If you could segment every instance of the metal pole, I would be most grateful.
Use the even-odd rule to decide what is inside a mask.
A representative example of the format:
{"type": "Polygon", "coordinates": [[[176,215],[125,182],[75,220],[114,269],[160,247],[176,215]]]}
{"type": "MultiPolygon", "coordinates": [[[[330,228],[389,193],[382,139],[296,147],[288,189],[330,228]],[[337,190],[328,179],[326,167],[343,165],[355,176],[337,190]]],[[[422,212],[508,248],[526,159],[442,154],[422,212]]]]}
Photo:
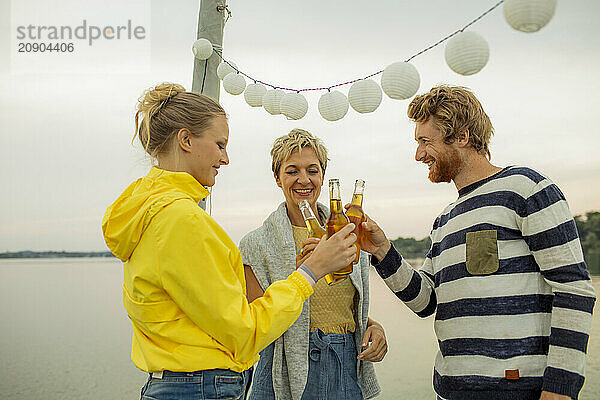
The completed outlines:
{"type": "MultiPolygon", "coordinates": [[[[201,38],[205,38],[211,42],[216,49],[222,49],[223,32],[225,22],[226,4],[226,0],[200,0],[200,6],[198,24],[197,39],[201,38]]],[[[192,87],[192,92],[204,94],[218,101],[220,96],[220,81],[216,72],[220,59],[214,52],[208,60],[201,60],[194,58],[194,69],[192,87]]],[[[206,199],[199,201],[199,206],[205,210],[206,208],[206,199]]]]}

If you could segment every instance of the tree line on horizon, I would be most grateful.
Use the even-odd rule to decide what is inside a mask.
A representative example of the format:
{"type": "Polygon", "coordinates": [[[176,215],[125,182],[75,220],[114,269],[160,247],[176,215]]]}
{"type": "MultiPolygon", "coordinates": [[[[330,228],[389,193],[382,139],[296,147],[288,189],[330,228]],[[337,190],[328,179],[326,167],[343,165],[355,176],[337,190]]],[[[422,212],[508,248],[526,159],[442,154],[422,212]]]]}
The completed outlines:
{"type": "Polygon", "coordinates": [[[600,211],[591,211],[581,215],[577,215],[574,217],[584,253],[584,257],[590,273],[594,275],[600,275],[600,211]]]}
{"type": "Polygon", "coordinates": [[[25,250],[27,251],[8,252],[0,253],[0,259],[15,258],[75,258],[88,257],[92,258],[105,257],[114,257],[110,251],[92,251],[88,252],[58,251],[35,251],[25,250]]]}
{"type": "MultiPolygon", "coordinates": [[[[591,211],[584,214],[574,216],[575,223],[578,231],[589,272],[594,275],[600,275],[600,211],[591,211]]],[[[39,252],[35,251],[21,251],[17,252],[8,252],[0,253],[0,258],[56,258],[67,257],[71,258],[78,257],[114,257],[109,251],[95,252],[44,251],[39,252]]],[[[406,238],[400,237],[391,241],[396,249],[407,259],[424,259],[431,246],[431,241],[428,235],[427,237],[418,240],[413,237],[406,238]]]]}

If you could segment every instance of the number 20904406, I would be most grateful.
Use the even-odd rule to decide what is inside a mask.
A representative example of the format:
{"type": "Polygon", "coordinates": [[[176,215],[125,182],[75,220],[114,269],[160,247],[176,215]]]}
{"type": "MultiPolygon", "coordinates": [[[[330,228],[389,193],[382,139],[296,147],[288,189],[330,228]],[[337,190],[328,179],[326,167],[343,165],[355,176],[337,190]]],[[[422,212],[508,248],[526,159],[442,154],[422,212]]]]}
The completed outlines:
{"type": "Polygon", "coordinates": [[[18,43],[18,53],[43,52],[69,52],[69,53],[74,51],[74,43],[37,43],[18,43]]]}

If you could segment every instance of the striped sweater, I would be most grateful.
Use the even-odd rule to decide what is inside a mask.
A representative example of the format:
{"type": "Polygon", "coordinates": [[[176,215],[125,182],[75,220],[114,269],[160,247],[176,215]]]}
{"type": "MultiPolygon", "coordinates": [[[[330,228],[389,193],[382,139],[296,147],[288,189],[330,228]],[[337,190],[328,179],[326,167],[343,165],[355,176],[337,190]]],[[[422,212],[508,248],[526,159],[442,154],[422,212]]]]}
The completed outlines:
{"type": "Polygon", "coordinates": [[[538,399],[542,390],[570,396],[576,399],[584,381],[584,366],[595,295],[584,260],[575,224],[565,199],[558,187],[548,179],[531,169],[524,167],[508,167],[488,178],[476,182],[460,190],[458,199],[444,210],[435,221],[431,234],[432,246],[420,270],[413,269],[393,247],[380,263],[373,257],[373,264],[390,289],[419,316],[426,317],[435,313],[434,327],[440,348],[435,361],[433,382],[436,393],[445,399],[538,399]]]}

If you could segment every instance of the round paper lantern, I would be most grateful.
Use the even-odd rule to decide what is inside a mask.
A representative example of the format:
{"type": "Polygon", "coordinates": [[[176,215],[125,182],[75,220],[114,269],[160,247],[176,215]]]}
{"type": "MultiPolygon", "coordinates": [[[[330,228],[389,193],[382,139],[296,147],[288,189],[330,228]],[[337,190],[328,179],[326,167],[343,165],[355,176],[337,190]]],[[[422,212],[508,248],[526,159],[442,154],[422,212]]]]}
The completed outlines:
{"type": "Polygon", "coordinates": [[[211,56],[213,52],[213,48],[212,43],[208,40],[204,38],[200,38],[194,42],[192,47],[192,51],[195,57],[201,60],[206,60],[211,56]]]}
{"type": "Polygon", "coordinates": [[[550,21],[554,15],[556,7],[556,0],[505,0],[503,6],[503,13],[506,20],[511,27],[522,32],[536,32],[546,25],[550,21]]]}
{"type": "Polygon", "coordinates": [[[448,41],[445,50],[445,58],[448,65],[454,72],[463,75],[471,75],[477,73],[486,65],[489,58],[489,50],[487,42],[482,36],[475,32],[471,31],[465,31],[457,34],[448,41]]]}
{"type": "Polygon", "coordinates": [[[234,95],[238,95],[244,92],[246,85],[245,78],[240,74],[233,72],[224,77],[223,82],[223,88],[229,93],[234,95]]]}
{"type": "Polygon", "coordinates": [[[323,118],[329,121],[336,121],[344,117],[349,109],[349,105],[348,100],[344,94],[339,91],[331,91],[333,92],[328,92],[322,95],[318,103],[318,108],[319,112],[323,118]]]}
{"type": "Polygon", "coordinates": [[[289,119],[296,120],[300,119],[306,115],[308,108],[308,102],[302,94],[298,93],[287,93],[281,98],[280,105],[280,112],[284,115],[289,119]]]}
{"type": "Polygon", "coordinates": [[[249,84],[246,88],[244,92],[244,97],[246,101],[250,106],[255,107],[261,107],[263,103],[263,98],[267,91],[264,85],[257,83],[252,83],[254,84],[249,84]]]}
{"type": "Polygon", "coordinates": [[[229,64],[223,61],[218,65],[217,70],[217,74],[219,78],[219,79],[223,80],[228,74],[233,72],[237,72],[237,65],[229,60],[229,64]]]}
{"type": "Polygon", "coordinates": [[[284,90],[276,89],[268,90],[263,97],[262,102],[264,109],[268,112],[273,115],[281,114],[280,107],[280,103],[282,98],[285,94],[284,90]]]}
{"type": "Polygon", "coordinates": [[[411,64],[407,62],[397,62],[386,67],[382,74],[381,81],[381,86],[385,94],[392,99],[407,99],[413,96],[419,88],[420,84],[420,77],[416,68],[411,64]]]}
{"type": "Polygon", "coordinates": [[[354,83],[349,90],[348,94],[348,98],[350,105],[356,111],[360,113],[370,113],[377,109],[381,102],[382,98],[382,92],[380,87],[376,82],[371,79],[364,79],[366,80],[361,80],[354,83]]]}

